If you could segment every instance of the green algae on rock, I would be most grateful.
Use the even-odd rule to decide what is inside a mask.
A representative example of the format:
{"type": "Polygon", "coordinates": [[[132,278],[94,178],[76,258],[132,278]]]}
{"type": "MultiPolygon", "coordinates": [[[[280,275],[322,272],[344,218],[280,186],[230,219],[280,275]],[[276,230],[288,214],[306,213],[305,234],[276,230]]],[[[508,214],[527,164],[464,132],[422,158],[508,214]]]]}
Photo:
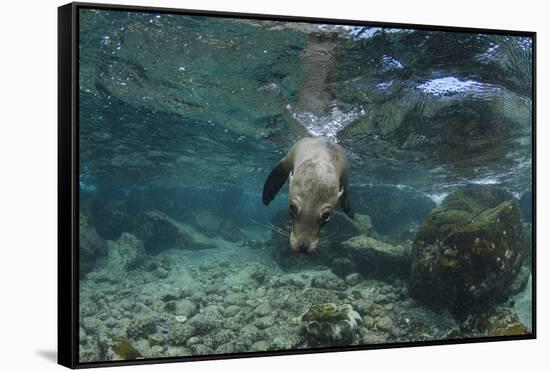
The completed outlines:
{"type": "Polygon", "coordinates": [[[361,316],[348,304],[344,304],[339,306],[333,303],[324,303],[320,304],[312,305],[301,318],[306,333],[318,341],[330,341],[346,343],[351,342],[359,326],[362,322],[361,316]]]}
{"type": "Polygon", "coordinates": [[[468,336],[510,336],[525,335],[531,333],[531,332],[520,320],[516,312],[508,308],[497,306],[487,313],[472,315],[468,316],[464,321],[462,325],[463,329],[463,335],[468,336]]]}
{"type": "Polygon", "coordinates": [[[501,299],[518,274],[526,250],[518,202],[505,192],[495,187],[485,186],[469,186],[448,196],[441,205],[432,211],[418,233],[413,246],[413,256],[410,280],[410,294],[430,305],[443,307],[458,315],[492,305],[496,301],[501,299]]]}
{"type": "Polygon", "coordinates": [[[107,335],[99,338],[99,347],[101,352],[103,353],[101,358],[105,360],[133,360],[143,358],[139,351],[135,349],[131,342],[126,338],[122,336],[107,335]]]}

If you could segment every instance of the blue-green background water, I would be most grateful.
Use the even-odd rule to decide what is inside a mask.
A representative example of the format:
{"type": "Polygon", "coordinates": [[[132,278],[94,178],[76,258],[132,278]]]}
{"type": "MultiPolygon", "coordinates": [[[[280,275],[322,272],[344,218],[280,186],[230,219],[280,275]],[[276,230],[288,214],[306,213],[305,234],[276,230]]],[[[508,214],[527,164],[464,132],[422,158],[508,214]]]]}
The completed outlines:
{"type": "MultiPolygon", "coordinates": [[[[532,167],[532,41],[529,37],[237,19],[116,11],[80,10],[80,199],[81,279],[80,284],[81,362],[91,361],[196,355],[503,335],[531,332],[530,252],[532,167]],[[506,192],[498,201],[514,199],[522,219],[474,232],[482,236],[517,230],[516,239],[503,241],[503,251],[521,249],[510,268],[475,267],[487,276],[506,274],[506,286],[482,288],[492,296],[490,303],[475,300],[476,290],[469,273],[451,264],[444,265],[473,291],[471,306],[462,309],[442,298],[417,293],[430,288],[416,279],[419,234],[430,212],[452,193],[475,186],[474,192],[506,192]],[[327,226],[318,257],[295,256],[269,223],[287,229],[285,188],[268,208],[261,203],[261,191],[267,174],[297,139],[321,134],[342,145],[349,156],[352,203],[358,216],[353,223],[341,214],[327,226]],[[361,319],[338,335],[316,336],[302,315],[317,304],[349,305],[361,319]]],[[[441,248],[436,262],[446,262],[447,250],[441,248]]],[[[467,209],[476,217],[486,209],[467,209]]],[[[458,254],[470,254],[465,244],[458,254]]]]}

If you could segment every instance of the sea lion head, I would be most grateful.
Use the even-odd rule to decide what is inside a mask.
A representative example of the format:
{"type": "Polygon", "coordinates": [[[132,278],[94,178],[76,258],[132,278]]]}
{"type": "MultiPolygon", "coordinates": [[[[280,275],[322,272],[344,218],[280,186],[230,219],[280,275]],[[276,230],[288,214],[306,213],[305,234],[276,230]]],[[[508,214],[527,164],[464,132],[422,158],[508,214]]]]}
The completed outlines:
{"type": "Polygon", "coordinates": [[[333,211],[343,191],[339,189],[339,184],[334,167],[330,163],[307,160],[302,163],[295,171],[290,173],[288,208],[289,214],[293,221],[290,239],[290,246],[293,251],[310,254],[316,251],[319,240],[320,230],[322,226],[329,222],[333,211]]]}

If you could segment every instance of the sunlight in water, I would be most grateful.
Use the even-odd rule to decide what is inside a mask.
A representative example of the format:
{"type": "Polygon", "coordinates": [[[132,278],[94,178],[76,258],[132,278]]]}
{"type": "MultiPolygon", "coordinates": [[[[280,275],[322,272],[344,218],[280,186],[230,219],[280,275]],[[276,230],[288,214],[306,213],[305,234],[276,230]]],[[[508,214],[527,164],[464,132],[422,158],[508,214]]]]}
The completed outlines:
{"type": "Polygon", "coordinates": [[[437,78],[418,85],[417,88],[429,94],[438,95],[453,94],[466,92],[482,88],[484,84],[471,80],[467,80],[463,81],[458,79],[455,77],[444,77],[442,78],[437,78]]]}
{"type": "Polygon", "coordinates": [[[351,108],[347,111],[343,111],[340,107],[334,105],[330,107],[329,112],[320,117],[310,112],[298,112],[290,104],[286,107],[292,115],[294,119],[298,121],[308,132],[311,136],[325,136],[338,143],[337,134],[354,121],[367,114],[365,108],[351,108]]]}

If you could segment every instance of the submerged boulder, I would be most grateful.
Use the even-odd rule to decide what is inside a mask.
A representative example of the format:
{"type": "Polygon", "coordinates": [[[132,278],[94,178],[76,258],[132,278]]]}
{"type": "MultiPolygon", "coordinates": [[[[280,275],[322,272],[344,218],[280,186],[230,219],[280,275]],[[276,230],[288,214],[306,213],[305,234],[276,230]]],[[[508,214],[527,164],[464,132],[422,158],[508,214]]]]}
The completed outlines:
{"type": "Polygon", "coordinates": [[[406,276],[410,273],[411,255],[411,247],[406,245],[395,245],[383,242],[371,237],[360,235],[352,238],[344,242],[343,245],[348,255],[349,260],[355,262],[358,268],[368,274],[373,274],[406,276]]]}
{"type": "Polygon", "coordinates": [[[142,264],[146,259],[146,255],[144,245],[137,237],[132,234],[124,232],[117,241],[108,241],[109,251],[109,263],[125,271],[133,269],[142,264]]]}
{"type": "Polygon", "coordinates": [[[224,284],[228,287],[236,286],[245,287],[249,288],[258,286],[263,284],[268,278],[268,272],[264,265],[257,263],[250,263],[245,267],[235,272],[227,275],[224,280],[224,284]]]}
{"type": "Polygon", "coordinates": [[[357,272],[357,264],[350,259],[346,257],[341,257],[333,260],[331,267],[331,270],[337,275],[341,277],[345,277],[356,272],[357,272]]]}
{"type": "Polygon", "coordinates": [[[149,315],[150,316],[142,316],[135,318],[130,321],[126,330],[126,335],[131,339],[137,340],[144,339],[158,331],[158,319],[153,316],[149,315]]]}
{"type": "Polygon", "coordinates": [[[153,254],[157,254],[169,248],[190,249],[207,249],[215,246],[196,241],[188,230],[179,222],[165,214],[159,211],[149,211],[141,214],[140,228],[135,232],[143,241],[147,252],[153,254]]]}
{"type": "Polygon", "coordinates": [[[351,343],[362,321],[361,316],[348,304],[344,304],[339,306],[333,303],[313,304],[301,318],[306,333],[316,341],[342,344],[347,343],[351,343]]]}
{"type": "Polygon", "coordinates": [[[197,228],[200,231],[210,238],[220,237],[231,242],[242,242],[246,240],[246,236],[236,224],[230,219],[226,219],[214,214],[210,211],[204,210],[196,213],[193,218],[194,224],[197,228]]]}
{"type": "Polygon", "coordinates": [[[128,232],[134,230],[136,217],[128,211],[126,202],[121,200],[114,200],[113,199],[100,202],[96,200],[91,204],[90,211],[90,221],[95,227],[100,236],[107,240],[117,240],[123,232],[128,232]]]}
{"type": "Polygon", "coordinates": [[[440,206],[432,210],[418,233],[414,242],[409,289],[412,296],[430,305],[445,308],[459,316],[492,304],[503,297],[517,275],[526,252],[526,248],[518,203],[510,194],[492,186],[476,186],[464,187],[449,195],[440,206]]]}
{"type": "Polygon", "coordinates": [[[87,216],[80,212],[79,217],[79,250],[80,274],[81,276],[93,270],[98,259],[107,254],[107,245],[103,239],[97,233],[95,228],[91,225],[87,216]]]}

